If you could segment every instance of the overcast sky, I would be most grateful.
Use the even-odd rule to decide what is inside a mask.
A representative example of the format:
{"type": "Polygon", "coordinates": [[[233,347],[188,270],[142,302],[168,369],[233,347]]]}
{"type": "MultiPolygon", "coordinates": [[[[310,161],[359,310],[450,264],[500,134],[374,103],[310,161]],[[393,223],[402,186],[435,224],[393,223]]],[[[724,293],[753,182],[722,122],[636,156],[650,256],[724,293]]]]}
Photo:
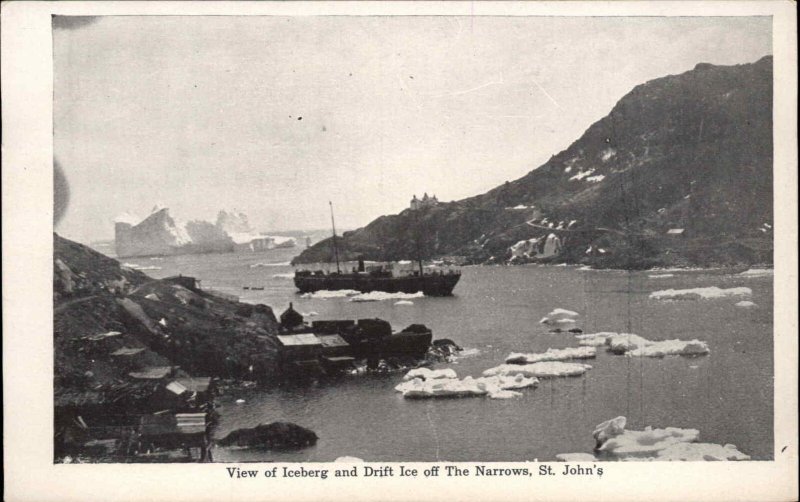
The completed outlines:
{"type": "Polygon", "coordinates": [[[700,62],[731,64],[752,62],[771,52],[771,18],[325,17],[128,17],[54,19],[55,104],[54,108],[55,154],[70,184],[70,204],[56,231],[83,242],[113,237],[113,218],[126,211],[145,217],[156,203],[167,206],[176,219],[214,219],[219,208],[235,208],[245,212],[260,231],[325,228],[329,221],[327,200],[334,202],[339,227],[360,227],[378,216],[403,210],[413,194],[434,193],[443,201],[475,195],[523,175],[572,143],[634,86],[654,78],[688,71],[700,62]]]}

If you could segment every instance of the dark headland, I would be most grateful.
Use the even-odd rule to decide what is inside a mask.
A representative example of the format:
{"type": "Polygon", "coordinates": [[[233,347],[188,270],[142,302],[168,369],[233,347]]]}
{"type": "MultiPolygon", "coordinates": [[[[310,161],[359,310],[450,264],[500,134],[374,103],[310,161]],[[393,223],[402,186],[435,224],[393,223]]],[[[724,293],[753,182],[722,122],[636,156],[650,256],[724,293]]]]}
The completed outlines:
{"type": "MultiPolygon", "coordinates": [[[[342,259],[398,260],[416,256],[421,251],[427,257],[460,257],[467,263],[523,263],[533,261],[588,264],[596,267],[637,269],[659,266],[722,266],[772,263],[773,242],[772,56],[767,56],[752,64],[721,66],[701,63],[686,73],[659,78],[635,87],[616,104],[609,114],[589,127],[571,146],[519,179],[505,183],[481,195],[377,218],[365,227],[344,234],[337,242],[342,259]],[[548,237],[556,253],[546,250],[548,237]],[[420,243],[419,235],[431,236],[420,243]]],[[[294,260],[295,264],[331,261],[331,243],[329,238],[304,251],[294,260]]]]}

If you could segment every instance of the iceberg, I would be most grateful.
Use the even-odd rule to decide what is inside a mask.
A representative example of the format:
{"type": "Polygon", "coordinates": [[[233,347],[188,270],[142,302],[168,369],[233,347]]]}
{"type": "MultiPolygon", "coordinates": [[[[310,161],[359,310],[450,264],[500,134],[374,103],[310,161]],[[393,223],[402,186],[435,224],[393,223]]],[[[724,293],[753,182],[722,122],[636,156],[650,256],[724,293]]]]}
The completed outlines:
{"type": "Polygon", "coordinates": [[[646,345],[627,351],[626,356],[633,357],[664,357],[670,355],[695,356],[708,354],[710,351],[706,342],[700,341],[696,339],[688,341],[676,340],[667,340],[655,342],[651,342],[646,345]]]}
{"type": "Polygon", "coordinates": [[[567,363],[555,361],[545,361],[536,363],[523,365],[511,364],[504,364],[488,369],[483,372],[483,376],[511,376],[522,375],[526,377],[549,378],[568,376],[579,376],[584,374],[591,366],[586,364],[578,363],[567,363]]]}
{"type": "Polygon", "coordinates": [[[737,307],[748,308],[756,307],[757,306],[754,302],[745,300],[743,301],[738,302],[734,305],[737,307]]]}
{"type": "Polygon", "coordinates": [[[710,287],[677,290],[671,289],[652,292],[649,296],[652,299],[666,300],[686,298],[691,299],[710,299],[721,298],[731,296],[748,296],[752,295],[752,289],[745,287],[738,287],[723,289],[714,286],[710,287]]]}
{"type": "Polygon", "coordinates": [[[394,305],[411,305],[415,304],[411,301],[409,300],[400,300],[396,302],[395,301],[394,305]]]}
{"type": "Polygon", "coordinates": [[[505,361],[508,364],[529,364],[546,361],[560,361],[572,359],[586,359],[596,357],[596,348],[584,346],[576,348],[572,347],[563,349],[549,349],[545,352],[531,354],[513,353],[508,356],[505,361]]]}

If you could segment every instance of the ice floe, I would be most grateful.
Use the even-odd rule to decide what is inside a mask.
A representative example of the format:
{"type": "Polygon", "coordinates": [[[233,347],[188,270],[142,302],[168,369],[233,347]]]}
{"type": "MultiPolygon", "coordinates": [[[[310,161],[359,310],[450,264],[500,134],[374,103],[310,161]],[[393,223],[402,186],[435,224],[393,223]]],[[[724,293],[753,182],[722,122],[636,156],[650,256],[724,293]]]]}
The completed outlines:
{"type": "Polygon", "coordinates": [[[556,454],[556,460],[564,462],[593,462],[598,460],[594,455],[587,453],[567,453],[565,454],[556,454]]]}
{"type": "Polygon", "coordinates": [[[540,320],[540,324],[556,324],[554,323],[565,324],[577,322],[572,318],[579,316],[577,312],[560,308],[557,308],[553,310],[540,320]]]}
{"type": "Polygon", "coordinates": [[[263,263],[258,263],[252,264],[251,263],[250,268],[270,267],[277,266],[289,266],[291,262],[279,262],[267,263],[263,263]]]}
{"type": "Polygon", "coordinates": [[[302,294],[300,298],[309,299],[327,299],[340,298],[351,297],[362,294],[360,291],[354,290],[335,290],[331,291],[327,290],[318,290],[320,291],[306,293],[302,294]]]}
{"type": "Polygon", "coordinates": [[[754,303],[755,302],[744,300],[743,301],[737,302],[734,306],[745,308],[750,308],[758,306],[754,303]]]}
{"type": "Polygon", "coordinates": [[[679,443],[668,447],[658,452],[656,460],[671,461],[735,461],[750,460],[750,456],[739,451],[735,445],[727,444],[723,446],[711,443],[679,443]]]}
{"type": "Polygon", "coordinates": [[[674,274],[668,273],[666,274],[656,274],[648,275],[649,278],[653,279],[657,279],[674,277],[674,274]]]}
{"type": "Polygon", "coordinates": [[[633,461],[726,461],[749,460],[750,456],[743,453],[731,444],[722,445],[698,442],[700,432],[696,429],[686,429],[671,427],[660,429],[648,427],[640,431],[625,429],[627,419],[623,415],[597,425],[593,433],[595,444],[595,453],[568,453],[555,455],[557,460],[568,462],[597,461],[602,460],[633,461]]]}
{"type": "Polygon", "coordinates": [[[655,342],[651,342],[648,344],[626,352],[626,356],[633,357],[663,357],[671,355],[694,356],[707,354],[710,352],[707,343],[696,339],[688,341],[680,340],[667,340],[655,342]]]}
{"type": "Polygon", "coordinates": [[[521,393],[512,390],[533,387],[539,384],[539,379],[518,375],[513,377],[500,376],[473,378],[469,376],[463,379],[453,378],[445,378],[429,379],[415,378],[403,382],[395,387],[395,391],[401,392],[404,398],[462,397],[482,396],[487,395],[491,398],[500,399],[505,399],[519,396],[521,393]]]}
{"type": "Polygon", "coordinates": [[[599,333],[585,334],[579,334],[575,336],[579,341],[579,345],[584,346],[593,347],[597,347],[606,345],[606,340],[610,337],[619,334],[615,332],[597,332],[599,333]]]}
{"type": "Polygon", "coordinates": [[[769,277],[773,276],[773,269],[753,268],[740,273],[739,276],[748,277],[769,277]]]}
{"type": "Polygon", "coordinates": [[[406,300],[420,298],[424,297],[424,295],[421,291],[414,293],[391,293],[380,291],[374,291],[367,293],[361,293],[354,296],[349,300],[353,302],[365,302],[389,300],[393,299],[406,300]]]}
{"type": "Polygon", "coordinates": [[[737,287],[724,289],[714,286],[708,287],[686,289],[682,289],[678,290],[674,289],[662,290],[653,292],[648,296],[652,299],[662,299],[696,298],[708,299],[721,298],[731,296],[748,296],[752,295],[752,289],[745,287],[737,287]]]}
{"type": "Polygon", "coordinates": [[[513,376],[522,375],[526,377],[551,378],[566,376],[579,376],[585,373],[591,366],[586,364],[578,363],[570,363],[554,361],[546,361],[522,365],[514,364],[504,364],[488,369],[483,372],[483,376],[513,376]]]}
{"type": "Polygon", "coordinates": [[[553,317],[561,315],[572,317],[575,317],[579,315],[577,312],[564,309],[560,308],[556,308],[547,315],[553,317]]]}
{"type": "Polygon", "coordinates": [[[276,274],[272,275],[272,278],[287,279],[292,279],[294,276],[294,272],[289,272],[291,273],[284,273],[276,274]]]}
{"type": "Polygon", "coordinates": [[[606,337],[606,345],[611,352],[617,354],[623,354],[628,351],[637,349],[643,347],[652,343],[652,342],[636,334],[624,333],[620,333],[606,337]]]}
{"type": "Polygon", "coordinates": [[[357,457],[345,456],[340,456],[342,457],[338,457],[333,461],[336,463],[362,463],[365,461],[362,459],[357,457]]]}
{"type": "Polygon", "coordinates": [[[675,340],[652,341],[635,334],[607,332],[600,332],[591,334],[576,335],[580,345],[585,348],[606,346],[610,352],[617,354],[624,354],[631,357],[663,357],[671,355],[694,356],[708,354],[710,350],[706,342],[695,339],[691,340],[675,340]]]}
{"type": "Polygon", "coordinates": [[[594,358],[596,355],[596,348],[589,346],[576,347],[572,347],[561,349],[549,349],[545,352],[541,353],[531,353],[527,354],[521,353],[512,353],[505,359],[505,363],[510,364],[529,364],[546,361],[562,361],[572,359],[583,359],[594,358]]]}
{"type": "Polygon", "coordinates": [[[430,380],[443,378],[452,379],[458,378],[456,372],[450,368],[435,370],[423,367],[421,368],[416,368],[409,371],[403,378],[404,381],[412,380],[415,378],[419,378],[425,380],[430,380]]]}
{"type": "Polygon", "coordinates": [[[411,305],[415,304],[411,301],[409,300],[400,300],[396,302],[395,301],[394,305],[411,305]]]}

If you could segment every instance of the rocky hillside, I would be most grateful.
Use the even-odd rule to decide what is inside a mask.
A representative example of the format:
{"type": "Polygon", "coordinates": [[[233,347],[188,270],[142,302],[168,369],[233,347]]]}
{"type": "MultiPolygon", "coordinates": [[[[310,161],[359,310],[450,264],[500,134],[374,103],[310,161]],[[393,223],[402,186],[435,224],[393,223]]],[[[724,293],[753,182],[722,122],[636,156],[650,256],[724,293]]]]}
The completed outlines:
{"type": "Polygon", "coordinates": [[[155,280],[142,273],[124,268],[116,261],[79,244],[54,235],[54,315],[55,395],[118,387],[128,381],[129,371],[140,371],[149,367],[180,366],[181,371],[190,375],[252,378],[268,376],[273,369],[278,324],[272,310],[264,305],[249,305],[217,297],[212,292],[191,289],[167,280],[155,280]]]}
{"type": "MultiPolygon", "coordinates": [[[[358,256],[383,261],[459,254],[474,263],[510,261],[514,244],[555,234],[562,244],[558,255],[547,260],[637,269],[657,265],[701,265],[770,262],[772,258],[772,56],[765,57],[754,63],[734,66],[699,65],[684,74],[663,77],[637,86],[617,103],[607,116],[590,126],[571,146],[521,178],[471,198],[376,219],[365,227],[345,234],[338,240],[340,254],[349,259],[358,256]]],[[[304,251],[294,263],[330,261],[332,245],[329,238],[304,251]]],[[[523,262],[532,258],[526,254],[514,259],[523,262]]]]}

